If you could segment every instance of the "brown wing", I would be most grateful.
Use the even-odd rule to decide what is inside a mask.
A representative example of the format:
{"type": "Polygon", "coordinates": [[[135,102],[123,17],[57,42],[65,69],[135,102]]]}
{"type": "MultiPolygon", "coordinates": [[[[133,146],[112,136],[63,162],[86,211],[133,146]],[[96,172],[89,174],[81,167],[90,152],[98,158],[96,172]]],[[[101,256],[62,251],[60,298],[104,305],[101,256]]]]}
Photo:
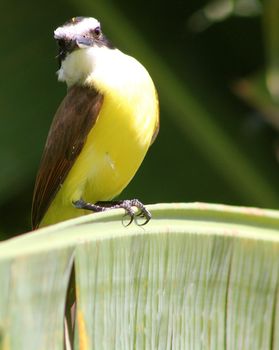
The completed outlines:
{"type": "Polygon", "coordinates": [[[33,198],[32,209],[32,227],[36,228],[39,224],[74,163],[81,151],[89,132],[96,121],[103,101],[103,96],[94,89],[80,86],[73,86],[68,92],[58,109],[52,123],[47,139],[36,180],[33,198]]]}

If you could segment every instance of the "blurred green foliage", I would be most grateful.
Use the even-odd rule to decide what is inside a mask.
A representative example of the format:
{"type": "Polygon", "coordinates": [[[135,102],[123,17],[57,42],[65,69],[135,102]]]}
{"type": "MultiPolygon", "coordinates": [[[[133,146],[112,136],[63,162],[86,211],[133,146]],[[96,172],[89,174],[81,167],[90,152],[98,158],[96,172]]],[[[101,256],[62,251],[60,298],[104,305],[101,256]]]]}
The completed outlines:
{"type": "Polygon", "coordinates": [[[53,37],[53,30],[68,19],[77,15],[97,17],[102,23],[104,31],[117,47],[139,59],[150,71],[159,92],[161,112],[161,129],[157,140],[150,150],[142,166],[122,197],[137,197],[146,203],[181,201],[201,201],[275,208],[279,208],[278,185],[278,170],[279,148],[278,138],[279,102],[279,80],[278,76],[279,54],[279,14],[277,0],[258,1],[254,0],[174,1],[170,3],[134,1],[130,3],[124,0],[108,1],[75,0],[40,3],[34,0],[24,1],[5,2],[5,14],[1,20],[1,63],[0,98],[1,102],[0,155],[1,164],[0,179],[0,232],[2,238],[28,230],[30,226],[30,210],[34,180],[48,130],[53,116],[66,91],[66,86],[56,82],[56,47],[53,37]]]}

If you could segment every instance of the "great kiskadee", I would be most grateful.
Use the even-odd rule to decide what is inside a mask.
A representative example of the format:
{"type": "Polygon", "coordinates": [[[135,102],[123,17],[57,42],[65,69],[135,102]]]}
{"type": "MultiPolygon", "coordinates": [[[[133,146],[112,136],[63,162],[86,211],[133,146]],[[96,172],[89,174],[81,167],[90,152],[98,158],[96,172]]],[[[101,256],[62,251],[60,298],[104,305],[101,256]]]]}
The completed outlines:
{"type": "Polygon", "coordinates": [[[137,199],[112,201],[129,183],[144,159],[148,149],[156,137],[159,129],[159,114],[157,94],[151,78],[147,71],[136,59],[123,53],[112,45],[102,32],[100,24],[95,18],[75,17],[54,31],[54,37],[58,44],[59,50],[58,58],[60,67],[58,71],[58,80],[67,82],[68,91],[54,117],[47,139],[35,185],[32,209],[32,228],[45,226],[85,214],[91,211],[96,212],[116,208],[124,208],[132,223],[135,216],[135,209],[138,208],[139,214],[144,217],[146,223],[152,215],[137,199]]]}

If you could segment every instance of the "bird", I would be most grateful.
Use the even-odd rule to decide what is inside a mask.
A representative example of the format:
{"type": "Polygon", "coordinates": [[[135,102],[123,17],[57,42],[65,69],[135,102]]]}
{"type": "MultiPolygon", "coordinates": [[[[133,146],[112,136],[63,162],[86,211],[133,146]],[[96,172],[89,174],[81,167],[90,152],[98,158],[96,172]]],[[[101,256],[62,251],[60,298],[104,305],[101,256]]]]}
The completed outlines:
{"type": "Polygon", "coordinates": [[[93,212],[99,212],[122,207],[129,219],[129,225],[138,215],[144,218],[143,225],[151,219],[151,212],[137,199],[115,200],[132,179],[140,166],[149,148],[154,141],[159,131],[159,106],[157,90],[148,72],[139,61],[116,48],[102,31],[100,22],[92,17],[73,17],[54,31],[54,38],[58,45],[58,80],[67,84],[67,93],[59,106],[51,124],[35,182],[32,205],[32,228],[35,229],[53,224],[93,212]]]}

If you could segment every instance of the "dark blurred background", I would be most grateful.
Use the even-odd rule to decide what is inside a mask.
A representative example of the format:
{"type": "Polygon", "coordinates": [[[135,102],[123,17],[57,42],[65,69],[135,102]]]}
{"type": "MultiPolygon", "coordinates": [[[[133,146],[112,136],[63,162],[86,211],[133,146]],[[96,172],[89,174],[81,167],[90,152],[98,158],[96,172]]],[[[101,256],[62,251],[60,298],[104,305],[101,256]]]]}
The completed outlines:
{"type": "Polygon", "coordinates": [[[30,230],[30,213],[33,185],[43,147],[53,115],[66,92],[66,85],[56,82],[56,47],[53,37],[53,30],[73,16],[91,16],[99,19],[107,36],[123,51],[136,57],[146,66],[154,80],[159,93],[161,112],[161,129],[158,137],[137,174],[121,197],[139,197],[144,203],[200,201],[272,208],[279,208],[278,181],[279,137],[279,0],[264,1],[250,0],[185,1],[177,0],[169,2],[136,0],[129,2],[124,0],[106,1],[80,0],[47,2],[11,0],[4,5],[1,18],[1,61],[0,99],[1,103],[0,154],[1,167],[0,176],[0,239],[30,230]]]}

